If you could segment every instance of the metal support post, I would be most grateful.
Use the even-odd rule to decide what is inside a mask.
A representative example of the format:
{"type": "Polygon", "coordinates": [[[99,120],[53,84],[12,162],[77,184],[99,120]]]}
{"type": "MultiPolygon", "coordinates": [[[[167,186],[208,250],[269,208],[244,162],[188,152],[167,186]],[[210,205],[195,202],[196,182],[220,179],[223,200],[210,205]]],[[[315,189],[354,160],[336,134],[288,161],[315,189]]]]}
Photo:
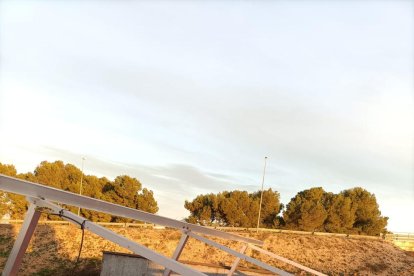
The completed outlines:
{"type": "MultiPolygon", "coordinates": [[[[232,276],[234,272],[235,272],[240,261],[241,260],[240,257],[237,257],[233,263],[231,268],[228,273],[227,276],[232,276]]],[[[243,245],[240,251],[241,254],[244,254],[248,246],[246,243],[245,245],[243,245]]]]}
{"type": "MultiPolygon", "coordinates": [[[[187,234],[187,232],[183,232],[183,233],[179,242],[173,254],[172,259],[178,261],[179,258],[189,237],[187,234]]],[[[164,271],[163,276],[170,276],[171,272],[171,270],[166,268],[164,271]]]]}
{"type": "Polygon", "coordinates": [[[28,246],[37,224],[41,214],[40,212],[36,211],[36,207],[34,204],[30,204],[29,208],[27,212],[23,223],[17,238],[15,242],[8,258],[6,264],[2,273],[2,275],[17,275],[21,263],[25,252],[28,246]]]}

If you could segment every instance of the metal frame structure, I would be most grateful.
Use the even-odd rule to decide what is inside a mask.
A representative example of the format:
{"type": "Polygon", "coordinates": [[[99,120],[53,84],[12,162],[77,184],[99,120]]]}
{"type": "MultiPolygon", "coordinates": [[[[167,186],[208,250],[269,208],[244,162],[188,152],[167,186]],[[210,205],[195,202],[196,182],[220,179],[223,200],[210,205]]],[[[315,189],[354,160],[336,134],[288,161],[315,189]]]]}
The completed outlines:
{"type": "Polygon", "coordinates": [[[247,261],[279,275],[292,275],[280,269],[276,268],[244,254],[245,250],[249,247],[255,250],[319,276],[325,275],[258,247],[264,245],[261,241],[225,232],[168,218],[96,199],[49,187],[0,174],[0,190],[26,196],[30,205],[23,224],[1,275],[16,275],[26,250],[40,217],[40,213],[36,208],[49,208],[52,212],[61,214],[64,219],[75,224],[81,224],[86,229],[129,250],[165,267],[164,276],[168,276],[173,271],[185,276],[200,275],[207,275],[178,262],[179,258],[189,237],[193,238],[224,251],[236,257],[228,275],[232,275],[236,269],[241,259],[247,261]],[[92,222],[65,209],[53,202],[75,206],[82,208],[161,225],[178,229],[182,231],[182,236],[171,258],[166,257],[146,247],[128,239],[104,227],[92,222]],[[228,240],[241,242],[246,245],[238,252],[198,234],[208,235],[228,240]]]}

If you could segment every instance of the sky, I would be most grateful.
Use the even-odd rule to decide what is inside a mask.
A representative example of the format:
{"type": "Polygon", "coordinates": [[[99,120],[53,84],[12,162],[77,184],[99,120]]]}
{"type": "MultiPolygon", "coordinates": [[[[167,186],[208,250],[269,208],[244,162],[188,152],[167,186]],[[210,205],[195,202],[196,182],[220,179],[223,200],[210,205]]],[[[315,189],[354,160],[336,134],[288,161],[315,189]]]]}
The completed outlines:
{"type": "Polygon", "coordinates": [[[414,210],[414,23],[413,2],[406,1],[0,1],[0,162],[15,165],[19,173],[31,171],[42,161],[62,160],[80,167],[84,156],[84,173],[113,178],[124,173],[138,178],[144,186],[154,191],[162,215],[180,220],[188,215],[183,204],[201,194],[237,189],[252,192],[260,189],[264,158],[268,156],[264,187],[279,191],[284,205],[299,192],[312,187],[322,187],[329,193],[360,186],[375,194],[382,214],[389,217],[388,230],[402,232],[414,232],[414,220],[410,219],[414,210]]]}

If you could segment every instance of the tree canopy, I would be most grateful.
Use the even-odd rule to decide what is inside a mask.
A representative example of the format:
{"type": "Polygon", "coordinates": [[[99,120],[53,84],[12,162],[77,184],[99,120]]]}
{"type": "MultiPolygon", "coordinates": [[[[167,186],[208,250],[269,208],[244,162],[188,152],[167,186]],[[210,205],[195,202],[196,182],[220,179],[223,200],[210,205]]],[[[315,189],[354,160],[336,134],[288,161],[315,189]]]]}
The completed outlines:
{"type": "MultiPolygon", "coordinates": [[[[215,224],[224,226],[247,227],[256,227],[259,209],[260,196],[260,192],[250,193],[246,191],[226,191],[216,194],[199,195],[192,201],[185,201],[184,207],[189,210],[191,214],[186,221],[193,223],[198,223],[202,225],[211,225],[215,224]]],[[[279,220],[278,215],[283,206],[280,202],[280,197],[278,192],[269,189],[263,192],[263,198],[260,225],[263,227],[274,227],[278,226],[279,220]]]]}
{"type": "MultiPolygon", "coordinates": [[[[91,175],[83,175],[82,195],[84,195],[152,213],[158,212],[158,206],[152,191],[146,188],[142,188],[142,184],[135,178],[125,175],[118,176],[112,181],[104,177],[99,177],[91,175]]],[[[71,164],[65,164],[61,161],[49,162],[43,161],[35,169],[33,173],[17,174],[15,167],[11,165],[0,163],[0,173],[10,176],[19,178],[68,191],[75,193],[80,193],[80,184],[82,173],[77,167],[71,164]]],[[[27,210],[27,202],[23,196],[10,193],[2,193],[0,195],[0,217],[8,213],[13,218],[22,218],[27,210]]],[[[84,209],[81,209],[81,215],[92,221],[103,221],[107,222],[130,221],[130,220],[84,209]]],[[[77,212],[78,208],[73,206],[66,206],[70,211],[77,212]]]]}
{"type": "MultiPolygon", "coordinates": [[[[286,206],[282,216],[278,214],[285,208],[280,202],[280,193],[271,189],[265,190],[263,194],[260,221],[260,227],[274,228],[279,227],[296,230],[375,235],[386,232],[388,218],[382,216],[375,195],[360,187],[344,190],[337,194],[324,191],[322,187],[314,187],[297,193],[286,206]]],[[[13,165],[0,163],[0,173],[72,192],[79,193],[81,177],[83,181],[82,195],[84,195],[152,213],[158,212],[158,206],[152,191],[142,187],[138,179],[125,175],[118,176],[112,181],[104,177],[99,177],[92,175],[84,175],[76,166],[58,161],[52,162],[42,161],[33,172],[18,174],[13,165]]],[[[191,201],[186,200],[184,206],[191,213],[186,221],[203,225],[213,225],[239,227],[256,227],[260,201],[261,191],[250,193],[246,191],[233,190],[199,195],[191,201]]],[[[27,202],[23,196],[0,191],[0,217],[6,214],[10,214],[11,218],[22,218],[27,210],[27,202]]],[[[81,208],[81,215],[92,221],[117,222],[125,222],[130,220],[81,208]]],[[[66,206],[70,211],[77,212],[77,207],[71,206],[66,206]]]]}
{"type": "Polygon", "coordinates": [[[318,187],[299,192],[286,206],[286,210],[283,215],[287,228],[308,231],[320,231],[346,233],[355,233],[371,235],[377,235],[386,231],[388,217],[382,217],[374,194],[371,193],[362,188],[358,187],[342,191],[339,194],[327,193],[322,188],[318,187]]]}
{"type": "Polygon", "coordinates": [[[286,210],[283,215],[287,227],[294,229],[298,229],[306,231],[319,231],[323,230],[323,224],[327,216],[327,212],[324,207],[327,195],[325,191],[321,188],[311,188],[311,189],[300,192],[287,204],[286,210]]]}
{"type": "MultiPolygon", "coordinates": [[[[294,230],[376,235],[385,232],[388,218],[382,216],[374,194],[372,194],[360,187],[345,190],[337,194],[326,192],[320,187],[315,187],[297,193],[287,205],[282,216],[278,215],[283,208],[278,192],[271,189],[264,191],[261,214],[260,227],[275,228],[285,228],[294,230]]],[[[191,201],[185,201],[184,207],[191,212],[187,220],[189,222],[204,225],[214,225],[240,227],[256,227],[258,215],[260,198],[260,191],[253,193],[235,190],[230,192],[226,191],[215,194],[211,193],[199,195],[191,201]]]]}

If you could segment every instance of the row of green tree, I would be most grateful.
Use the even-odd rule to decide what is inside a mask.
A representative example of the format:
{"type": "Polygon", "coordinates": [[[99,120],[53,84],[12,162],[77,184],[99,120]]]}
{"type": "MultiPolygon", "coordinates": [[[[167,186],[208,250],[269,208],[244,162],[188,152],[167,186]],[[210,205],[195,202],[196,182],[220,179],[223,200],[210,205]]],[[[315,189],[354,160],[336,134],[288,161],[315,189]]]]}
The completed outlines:
{"type": "MultiPolygon", "coordinates": [[[[285,208],[280,202],[280,194],[272,189],[264,191],[260,219],[260,227],[273,228],[282,228],[295,230],[374,235],[386,232],[388,218],[381,216],[375,195],[359,187],[345,190],[337,194],[327,192],[318,187],[302,191],[290,200],[281,216],[280,212],[285,208]]],[[[192,214],[187,218],[188,222],[204,225],[213,225],[237,227],[256,227],[258,218],[260,199],[260,192],[250,193],[238,190],[229,192],[225,191],[217,194],[198,195],[194,200],[185,202],[185,207],[192,214]]]]}
{"type": "MultiPolygon", "coordinates": [[[[6,175],[57,188],[79,194],[80,190],[81,176],[83,185],[82,194],[91,197],[103,200],[152,213],[158,212],[158,207],[152,191],[142,187],[142,184],[135,178],[125,175],[118,176],[112,181],[104,177],[99,177],[92,175],[82,175],[82,171],[72,164],[65,164],[61,161],[50,162],[44,161],[32,172],[17,174],[14,165],[0,163],[0,173],[6,175]]],[[[0,191],[0,218],[7,214],[14,219],[19,219],[23,218],[29,205],[23,196],[10,193],[5,193],[0,191]]],[[[113,222],[125,222],[130,220],[103,213],[82,209],[80,209],[81,215],[92,221],[113,222]]],[[[72,211],[76,213],[78,211],[77,207],[71,206],[66,206],[72,211]]]]}
{"type": "MultiPolygon", "coordinates": [[[[268,228],[282,228],[309,231],[318,231],[375,235],[385,232],[388,218],[381,216],[375,195],[359,187],[342,191],[337,194],[327,192],[319,187],[302,191],[292,198],[285,208],[280,202],[280,194],[276,191],[269,189],[263,192],[260,220],[260,226],[268,228]]],[[[83,182],[82,194],[84,195],[152,213],[157,213],[158,207],[152,191],[142,187],[141,183],[135,178],[125,175],[118,176],[112,181],[104,177],[85,175],[75,166],[71,164],[65,164],[61,161],[50,162],[44,161],[32,172],[17,174],[15,166],[0,163],[0,173],[14,177],[50,186],[79,194],[81,178],[83,182]]],[[[256,227],[257,223],[261,192],[250,193],[236,190],[231,192],[226,191],[215,194],[200,195],[191,201],[185,201],[185,208],[190,211],[190,215],[187,219],[188,222],[204,225],[213,225],[243,227],[256,227]]],[[[16,194],[0,192],[0,219],[3,215],[8,214],[15,219],[23,218],[28,206],[24,197],[16,194]]],[[[92,221],[115,222],[124,222],[130,220],[81,208],[81,215],[92,221]]],[[[67,206],[72,212],[78,212],[77,207],[67,206]]]]}

